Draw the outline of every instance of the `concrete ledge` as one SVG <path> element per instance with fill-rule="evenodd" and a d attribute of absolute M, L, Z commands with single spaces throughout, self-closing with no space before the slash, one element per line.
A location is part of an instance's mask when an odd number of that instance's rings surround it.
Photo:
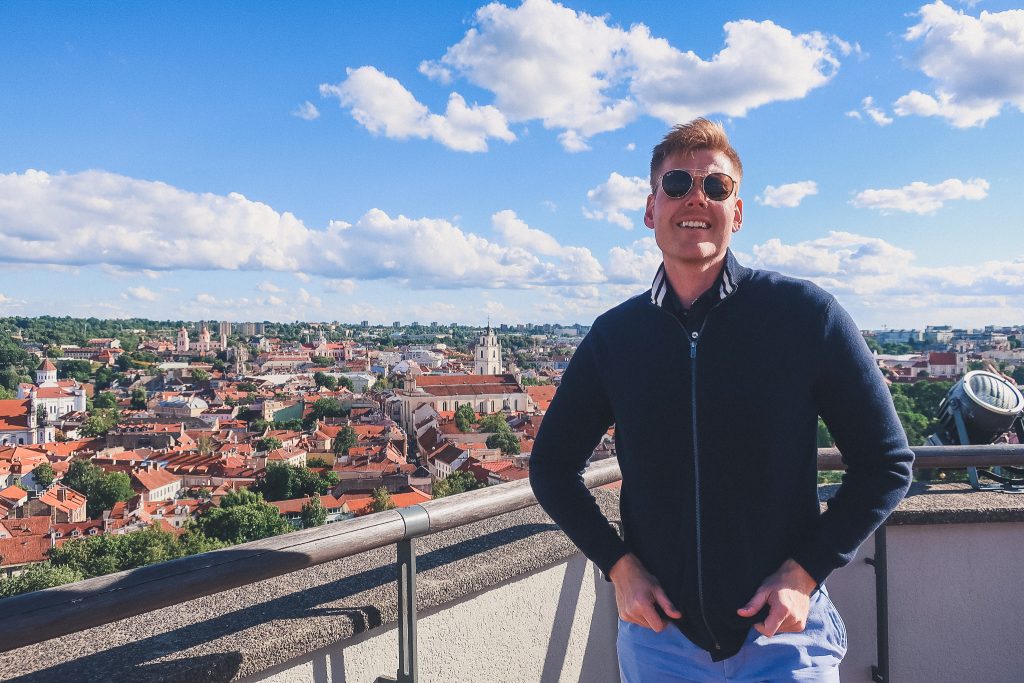
<path fill-rule="evenodd" d="M 973 490 L 967 483 L 931 484 L 915 482 L 907 495 L 887 521 L 888 526 L 901 525 L 1024 522 L 1024 493 L 1005 493 Z M 819 486 L 819 499 L 824 505 L 838 488 L 837 483 Z"/>
<path fill-rule="evenodd" d="M 93 629 L 0 654 L 0 680 L 50 683 L 54 680 L 229 681 L 253 675 L 397 620 L 395 550 L 394 546 L 329 563 Z M 536 506 L 417 540 L 418 608 L 427 611 L 564 560 L 579 551 Z M 608 491 L 594 491 L 607 517 L 618 518 L 618 496 Z"/>

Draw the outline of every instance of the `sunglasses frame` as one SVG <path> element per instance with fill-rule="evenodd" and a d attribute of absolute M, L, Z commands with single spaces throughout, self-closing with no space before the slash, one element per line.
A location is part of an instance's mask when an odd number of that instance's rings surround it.
<path fill-rule="evenodd" d="M 737 183 L 731 176 L 726 173 L 719 171 L 704 171 L 696 169 L 671 169 L 662 174 L 658 181 L 657 187 L 660 187 L 667 196 L 674 199 L 680 199 L 686 197 L 693 189 L 696 185 L 696 180 L 699 176 L 701 180 L 701 190 L 709 200 L 719 202 L 724 202 L 736 192 Z M 684 193 L 678 195 L 672 194 L 664 189 L 663 180 L 669 173 L 682 172 L 687 174 L 690 178 L 690 185 Z M 708 194 L 705 185 L 707 179 L 714 175 L 720 175 L 729 179 L 731 186 L 728 194 L 721 198 L 715 198 Z"/>

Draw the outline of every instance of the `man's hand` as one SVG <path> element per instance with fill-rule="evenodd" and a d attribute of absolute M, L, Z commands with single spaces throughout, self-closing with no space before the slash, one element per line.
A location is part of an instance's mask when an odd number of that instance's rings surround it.
<path fill-rule="evenodd" d="M 609 572 L 609 576 L 615 587 L 615 595 L 619 616 L 622 620 L 652 629 L 657 632 L 663 631 L 667 623 L 657 608 L 670 617 L 678 619 L 682 616 L 667 597 L 659 583 L 643 566 L 637 557 L 631 553 L 627 553 L 614 564 Z"/>
<path fill-rule="evenodd" d="M 770 605 L 770 612 L 763 622 L 754 624 L 754 628 L 763 635 L 770 637 L 779 632 L 802 632 L 806 626 L 809 609 L 809 596 L 817 586 L 816 581 L 795 560 L 789 559 L 776 572 L 767 578 L 746 606 L 736 611 L 741 617 L 750 617 L 758 613 L 766 603 Z"/>

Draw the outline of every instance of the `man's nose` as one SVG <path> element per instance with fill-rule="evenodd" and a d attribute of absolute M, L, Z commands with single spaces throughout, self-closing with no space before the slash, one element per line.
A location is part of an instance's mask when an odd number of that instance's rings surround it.
<path fill-rule="evenodd" d="M 696 183 L 696 181 L 690 192 L 685 196 L 686 206 L 707 206 L 708 200 L 704 193 L 702 183 Z"/>

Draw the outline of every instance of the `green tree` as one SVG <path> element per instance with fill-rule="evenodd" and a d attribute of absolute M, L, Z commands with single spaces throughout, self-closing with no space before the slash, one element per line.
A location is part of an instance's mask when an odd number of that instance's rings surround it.
<path fill-rule="evenodd" d="M 90 437 L 104 436 L 112 429 L 116 426 L 119 418 L 118 412 L 115 410 L 96 409 L 87 417 L 80 430 L 83 435 Z"/>
<path fill-rule="evenodd" d="M 206 537 L 233 545 L 278 535 L 292 530 L 292 526 L 281 516 L 277 508 L 261 499 L 253 502 L 223 506 L 212 508 L 197 521 L 197 527 Z"/>
<path fill-rule="evenodd" d="M 520 439 L 506 427 L 506 431 L 500 431 L 493 434 L 487 438 L 486 442 L 487 448 L 500 448 L 504 455 L 515 455 L 520 453 Z"/>
<path fill-rule="evenodd" d="M 72 378 L 80 382 L 88 382 L 92 376 L 91 362 L 83 360 L 69 360 L 58 363 L 58 377 L 62 379 Z"/>
<path fill-rule="evenodd" d="M 817 448 L 829 448 L 834 446 L 834 441 L 827 427 L 819 416 L 817 427 Z"/>
<path fill-rule="evenodd" d="M 350 449 L 358 443 L 358 435 L 352 426 L 344 426 L 333 440 L 333 451 L 336 456 L 347 455 Z"/>
<path fill-rule="evenodd" d="M 317 387 L 322 387 L 327 389 L 330 391 L 335 391 L 338 386 L 338 381 L 336 377 L 327 374 L 321 371 L 316 371 L 313 376 L 314 381 Z"/>
<path fill-rule="evenodd" d="M 461 471 L 452 474 L 442 480 L 435 481 L 432 488 L 433 497 L 436 499 L 469 491 L 486 486 L 486 484 L 480 483 L 472 473 Z"/>
<path fill-rule="evenodd" d="M 472 407 L 468 404 L 463 404 L 456 409 L 455 414 L 455 420 L 457 428 L 463 432 L 467 432 L 471 430 L 473 425 L 476 421 L 476 417 Z"/>
<path fill-rule="evenodd" d="M 388 510 L 395 509 L 396 506 L 386 487 L 382 486 L 374 489 L 372 492 L 371 512 L 380 512 Z"/>
<path fill-rule="evenodd" d="M 131 394 L 131 408 L 137 410 L 144 410 L 147 408 L 148 398 L 147 392 L 145 388 L 141 386 L 133 387 Z"/>
<path fill-rule="evenodd" d="M 255 445 L 257 451 L 266 452 L 278 449 L 283 447 L 283 444 L 281 440 L 272 436 L 264 437 L 258 440 Z"/>
<path fill-rule="evenodd" d="M 483 433 L 491 433 L 510 432 L 511 430 L 503 413 L 496 413 L 487 415 L 480 419 L 478 426 L 478 430 Z"/>
<path fill-rule="evenodd" d="M 327 511 L 323 504 L 319 494 L 314 494 L 307 503 L 302 506 L 301 513 L 303 528 L 307 528 L 324 525 L 326 523 Z"/>
<path fill-rule="evenodd" d="M 49 560 L 39 563 L 31 564 L 22 572 L 16 576 L 0 578 L 0 597 L 7 597 L 23 593 L 35 591 L 79 581 L 85 578 L 82 574 L 68 567 L 54 566 Z"/>
<path fill-rule="evenodd" d="M 307 420 L 311 426 L 317 421 L 329 417 L 341 417 L 345 415 L 346 411 L 340 401 L 334 398 L 321 398 L 314 402 Z"/>
<path fill-rule="evenodd" d="M 12 391 L 5 386 L 0 382 L 0 400 L 8 400 L 16 398 L 16 393 Z"/>
<path fill-rule="evenodd" d="M 1015 368 L 1011 374 L 1012 379 L 1019 385 L 1024 385 L 1024 365 L 1020 365 Z"/>
<path fill-rule="evenodd" d="M 50 463 L 45 462 L 37 466 L 33 471 L 33 475 L 36 482 L 40 487 L 46 489 L 51 486 L 55 479 L 55 473 Z"/>
<path fill-rule="evenodd" d="M 337 376 L 338 388 L 344 388 L 351 391 L 355 388 L 351 379 L 343 375 L 338 377 Z"/>
<path fill-rule="evenodd" d="M 322 458 L 318 457 L 307 457 L 307 467 L 312 468 L 325 468 L 329 469 L 333 466 L 329 462 Z"/>
<path fill-rule="evenodd" d="M 333 359 L 329 357 L 319 356 L 314 356 L 310 359 L 314 366 L 321 367 L 329 367 L 335 364 L 334 363 Z"/>
<path fill-rule="evenodd" d="M 190 369 L 190 374 L 192 379 L 197 382 L 205 382 L 210 379 L 210 375 L 207 371 L 198 368 Z"/>
<path fill-rule="evenodd" d="M 67 472 L 63 478 L 62 483 L 63 485 L 87 496 L 96 484 L 102 477 L 104 473 L 102 469 L 86 460 L 76 459 L 71 462 Z"/>
<path fill-rule="evenodd" d="M 159 562 L 163 562 L 180 557 L 182 553 L 174 534 L 162 530 L 154 525 L 141 531 L 124 534 L 104 534 L 88 538 L 73 539 L 49 551 L 50 562 L 55 566 L 66 567 L 88 578 L 125 570 Z"/>
<path fill-rule="evenodd" d="M 95 409 L 116 410 L 118 406 L 118 400 L 116 395 L 110 392 L 100 392 L 94 399 L 93 404 Z"/>
<path fill-rule="evenodd" d="M 103 475 L 96 483 L 87 495 L 87 513 L 90 518 L 96 518 L 106 510 L 112 509 L 117 502 L 131 500 L 136 494 L 132 488 L 130 476 L 122 472 L 111 472 Z"/>

